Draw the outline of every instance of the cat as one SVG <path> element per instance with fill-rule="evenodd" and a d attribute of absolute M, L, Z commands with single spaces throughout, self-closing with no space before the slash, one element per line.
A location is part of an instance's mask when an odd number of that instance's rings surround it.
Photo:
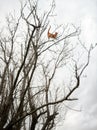
<path fill-rule="evenodd" d="M 56 39 L 57 38 L 57 34 L 59 33 L 55 32 L 54 34 L 49 32 L 51 27 L 50 25 L 50 28 L 48 30 L 48 34 L 47 34 L 49 39 L 50 38 Z"/>

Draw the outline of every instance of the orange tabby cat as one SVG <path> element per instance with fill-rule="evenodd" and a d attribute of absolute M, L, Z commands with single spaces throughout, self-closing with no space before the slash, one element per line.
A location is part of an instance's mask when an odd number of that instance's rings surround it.
<path fill-rule="evenodd" d="M 56 32 L 53 34 L 49 32 L 51 27 L 48 29 L 48 34 L 47 34 L 49 39 L 50 38 L 56 39 L 58 33 Z"/>

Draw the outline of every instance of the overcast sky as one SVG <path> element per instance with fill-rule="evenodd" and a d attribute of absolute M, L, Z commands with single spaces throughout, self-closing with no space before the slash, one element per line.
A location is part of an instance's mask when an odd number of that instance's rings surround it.
<path fill-rule="evenodd" d="M 85 74 L 87 74 L 87 78 L 83 78 L 82 81 L 80 88 L 76 91 L 79 92 L 78 98 L 79 96 L 79 101 L 78 101 L 76 106 L 75 107 L 76 109 L 80 109 L 80 107 L 82 111 L 81 112 L 69 111 L 66 116 L 66 120 L 63 121 L 62 124 L 60 124 L 56 130 L 80 130 L 97 130 L 97 49 L 95 49 L 93 53 L 91 55 L 91 60 L 89 65 L 86 71 L 85 70 Z M 59 24 L 72 23 L 73 23 L 76 25 L 80 25 L 82 30 L 82 39 L 85 43 L 89 44 L 93 43 L 97 43 L 97 0 L 56 0 L 56 12 L 57 16 L 55 18 L 55 22 Z M 6 14 L 14 9 L 18 9 L 19 4 L 18 4 L 17 0 L 0 0 L 0 22 L 1 24 L 2 20 L 6 15 Z M 45 7 L 50 0 L 41 0 L 42 6 Z"/>
<path fill-rule="evenodd" d="M 87 70 L 85 73 L 87 74 L 87 78 L 83 79 L 79 90 L 76 91 L 79 92 L 79 98 L 78 105 L 74 108 L 78 108 L 80 107 L 82 111 L 80 112 L 69 111 L 66 116 L 66 120 L 65 120 L 61 123 L 65 125 L 61 126 L 63 127 L 59 126 L 60 127 L 56 130 L 65 130 L 63 129 L 70 130 L 97 130 L 97 49 L 95 49 L 91 56 L 91 61 Z M 63 24 L 65 22 L 72 22 L 76 25 L 81 25 L 82 33 L 82 39 L 86 44 L 97 43 L 97 0 L 60 0 L 56 0 L 58 17 L 60 17 L 60 24 L 62 20 Z"/>

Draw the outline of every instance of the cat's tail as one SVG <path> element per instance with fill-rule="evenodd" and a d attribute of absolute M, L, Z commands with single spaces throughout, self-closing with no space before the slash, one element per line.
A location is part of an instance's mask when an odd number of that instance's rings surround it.
<path fill-rule="evenodd" d="M 48 30 L 48 34 L 49 33 L 51 26 L 50 26 Z"/>

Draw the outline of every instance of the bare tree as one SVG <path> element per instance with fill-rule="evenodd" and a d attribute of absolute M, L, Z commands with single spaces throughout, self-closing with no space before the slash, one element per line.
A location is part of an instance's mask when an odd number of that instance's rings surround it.
<path fill-rule="evenodd" d="M 53 3 L 49 11 L 40 15 L 38 11 L 38 2 L 28 0 L 26 4 L 21 4 L 20 16 L 16 19 L 14 15 L 9 15 L 7 18 L 7 27 L 5 28 L 6 34 L 1 30 L 0 37 L 0 64 L 1 62 L 0 69 L 0 130 L 33 130 L 37 129 L 42 130 L 49 130 L 54 129 L 58 120 L 60 113 L 60 108 L 65 105 L 63 104 L 68 101 L 74 101 L 78 99 L 71 96 L 78 87 L 79 87 L 80 83 L 81 77 L 86 67 L 88 66 L 90 57 L 90 53 L 93 48 L 92 45 L 88 50 L 78 39 L 76 44 L 74 44 L 73 39 L 74 37 L 79 38 L 79 28 L 66 26 L 65 28 L 61 27 L 57 27 L 56 30 L 61 29 L 61 33 L 59 33 L 56 39 L 50 38 L 52 39 L 47 39 L 47 30 L 50 26 L 49 22 L 53 12 L 55 6 Z M 64 83 L 63 82 L 59 84 L 57 80 L 61 75 L 58 73 L 67 68 L 69 69 L 63 73 Z M 68 76 L 69 80 L 68 79 L 69 84 L 65 79 L 69 71 L 70 76 Z M 83 57 L 82 52 L 86 58 L 84 58 L 84 62 L 82 62 Z"/>

